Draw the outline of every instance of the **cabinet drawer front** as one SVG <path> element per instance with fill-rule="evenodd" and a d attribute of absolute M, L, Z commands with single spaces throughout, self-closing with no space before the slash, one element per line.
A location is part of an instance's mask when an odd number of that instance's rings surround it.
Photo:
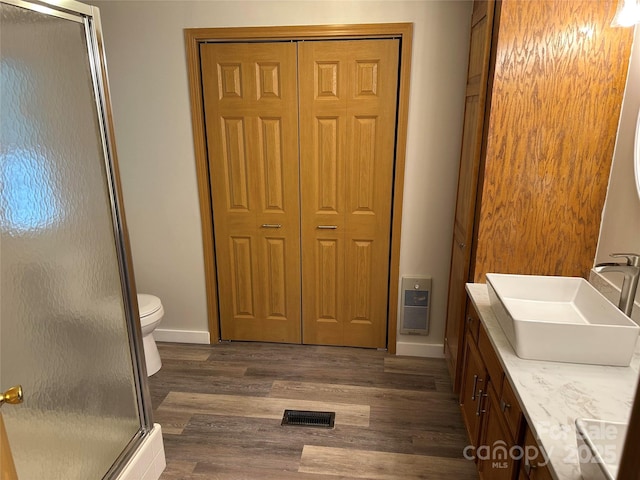
<path fill-rule="evenodd" d="M 478 342 L 478 348 L 483 359 L 490 379 L 496 390 L 496 392 L 500 397 L 501 393 L 503 378 L 503 370 L 494 349 L 484 328 L 481 324 L 480 324 Z"/>
<path fill-rule="evenodd" d="M 519 441 L 523 417 L 521 408 L 516 396 L 507 377 L 505 376 L 503 383 L 500 406 L 509 429 L 512 435 L 514 440 Z"/>

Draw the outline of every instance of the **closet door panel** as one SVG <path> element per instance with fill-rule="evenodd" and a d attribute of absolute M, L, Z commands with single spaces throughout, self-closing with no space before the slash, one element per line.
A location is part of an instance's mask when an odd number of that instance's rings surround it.
<path fill-rule="evenodd" d="M 202 44 L 201 49 L 201 62 L 212 198 L 213 202 L 221 332 L 223 339 L 300 343 L 300 297 L 299 190 L 296 45 L 287 43 L 241 44 Z"/>
<path fill-rule="evenodd" d="M 305 249 L 302 254 L 312 259 L 313 265 L 305 265 L 313 269 L 313 283 L 305 285 L 305 290 L 309 295 L 304 297 L 303 315 L 312 315 L 310 319 L 303 317 L 303 343 L 342 345 L 343 336 L 342 307 L 344 300 L 344 277 L 342 273 L 344 269 L 344 242 L 337 235 L 326 232 L 318 235 L 314 240 L 312 256 Z M 307 302 L 307 297 L 313 297 L 312 302 Z"/>
<path fill-rule="evenodd" d="M 301 245 L 302 243 L 303 343 L 341 345 L 343 336 L 344 275 L 345 183 L 345 165 L 347 125 L 346 108 L 347 79 L 343 72 L 345 65 L 343 57 L 321 46 L 333 42 L 305 42 L 299 45 L 300 123 Z M 318 47 L 326 53 L 318 59 Z"/>
<path fill-rule="evenodd" d="M 301 210 L 302 214 L 304 343 L 323 343 L 382 348 L 386 346 L 386 335 L 390 224 L 395 138 L 395 121 L 399 46 L 397 40 L 304 42 L 299 47 L 301 153 Z M 317 256 L 321 250 L 312 246 L 329 239 L 334 242 L 341 258 L 330 283 L 318 267 L 321 263 Z M 323 289 L 329 285 L 338 285 L 336 319 L 330 323 L 321 318 L 319 300 L 323 298 Z M 325 335 L 327 329 L 333 333 Z"/>
<path fill-rule="evenodd" d="M 282 214 L 285 210 L 285 192 L 284 190 L 285 160 L 283 156 L 282 123 L 281 119 L 269 118 L 258 118 L 258 149 L 257 154 L 261 166 L 263 170 L 263 181 L 259 183 L 260 189 L 261 208 L 264 213 L 271 213 Z"/>
<path fill-rule="evenodd" d="M 233 296 L 233 314 L 235 318 L 242 319 L 255 319 L 255 284 L 253 272 L 257 269 L 252 251 L 255 245 L 255 239 L 249 236 L 231 236 L 229 240 L 229 252 L 231 268 L 230 269 L 230 282 L 233 286 L 232 292 Z"/>

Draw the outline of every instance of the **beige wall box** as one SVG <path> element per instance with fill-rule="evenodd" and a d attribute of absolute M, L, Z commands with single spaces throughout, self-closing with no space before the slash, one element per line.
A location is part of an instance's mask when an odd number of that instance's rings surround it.
<path fill-rule="evenodd" d="M 429 327 L 429 317 L 431 297 L 431 278 L 427 277 L 402 277 L 402 296 L 403 302 L 401 316 L 401 325 L 400 334 L 428 335 Z"/>

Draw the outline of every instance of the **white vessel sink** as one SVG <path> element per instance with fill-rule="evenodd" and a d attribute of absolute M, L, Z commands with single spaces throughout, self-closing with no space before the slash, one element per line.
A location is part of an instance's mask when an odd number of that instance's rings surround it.
<path fill-rule="evenodd" d="M 486 275 L 491 306 L 506 336 L 519 357 L 529 359 L 618 366 L 628 366 L 631 360 L 640 328 L 583 278 L 567 277 L 496 274 L 490 273 Z"/>
<path fill-rule="evenodd" d="M 584 480 L 616 480 L 627 431 L 627 424 L 623 423 L 584 419 L 576 419 L 576 434 L 581 473 Z"/>

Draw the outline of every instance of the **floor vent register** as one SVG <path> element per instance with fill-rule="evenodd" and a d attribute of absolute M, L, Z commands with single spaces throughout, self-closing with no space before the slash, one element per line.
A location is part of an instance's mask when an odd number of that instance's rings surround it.
<path fill-rule="evenodd" d="M 335 412 L 300 411 L 298 410 L 285 410 L 281 424 L 284 426 L 306 426 L 326 428 L 334 428 Z"/>

